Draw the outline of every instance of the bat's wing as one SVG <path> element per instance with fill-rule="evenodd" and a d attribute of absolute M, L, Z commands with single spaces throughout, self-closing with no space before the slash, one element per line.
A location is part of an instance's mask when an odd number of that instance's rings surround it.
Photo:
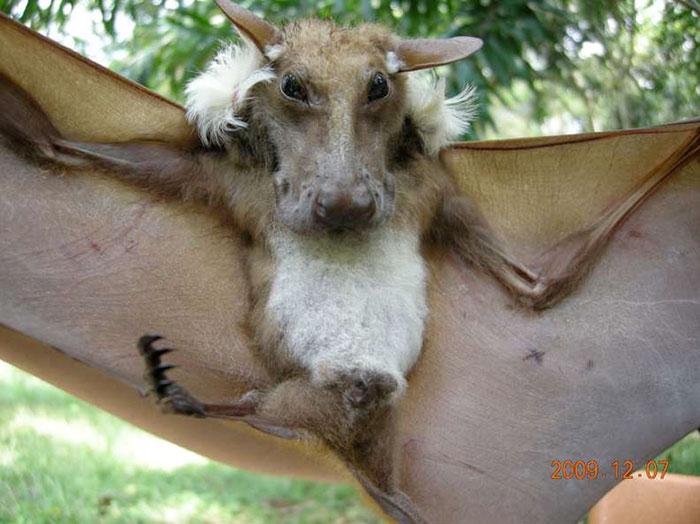
<path fill-rule="evenodd" d="M 662 181 L 700 152 L 700 118 L 695 121 L 642 129 L 560 136 L 461 143 L 445 153 L 445 159 L 458 174 L 464 191 L 475 199 L 493 227 L 525 261 L 532 263 L 538 255 L 575 233 L 587 230 L 598 223 L 602 217 L 614 212 L 630 198 L 636 202 L 644 193 L 647 197 L 656 186 L 648 183 Z"/>
<path fill-rule="evenodd" d="M 189 138 L 190 130 L 185 121 L 182 107 L 138 85 L 28 29 L 0 13 L 0 46 L 2 53 L 0 60 L 0 71 L 29 93 L 51 117 L 52 121 L 64 135 L 77 140 L 83 139 L 95 142 L 117 142 L 140 139 L 156 139 L 183 141 Z"/>
<path fill-rule="evenodd" d="M 430 320 L 426 348 L 401 405 L 397 443 L 403 488 L 430 522 L 572 522 L 616 482 L 610 462 L 633 460 L 637 466 L 700 424 L 700 162 L 690 159 L 697 145 L 698 123 L 636 131 L 468 144 L 446 153 L 446 158 L 461 175 L 464 190 L 476 200 L 497 232 L 521 262 L 545 275 L 560 275 L 580 255 L 593 262 L 588 278 L 561 304 L 539 314 L 516 308 L 493 280 L 471 271 L 440 253 L 434 254 Z M 143 365 L 133 343 L 146 332 L 162 333 L 179 349 L 170 359 L 182 367 L 172 375 L 200 398 L 223 402 L 267 380 L 251 356 L 240 322 L 248 309 L 240 243 L 197 207 L 163 203 L 94 173 L 82 172 L 63 177 L 49 176 L 0 145 L 0 324 L 0 357 L 150 431 L 209 456 L 248 469 L 321 478 L 338 478 L 332 459 L 306 446 L 265 436 L 238 423 L 161 416 L 138 393 Z M 143 138 L 188 140 L 182 109 L 41 38 L 5 18 L 0 18 L 0 71 L 29 91 L 48 112 L 56 126 L 70 138 L 109 141 Z M 558 478 L 551 461 L 598 461 L 598 478 Z"/>

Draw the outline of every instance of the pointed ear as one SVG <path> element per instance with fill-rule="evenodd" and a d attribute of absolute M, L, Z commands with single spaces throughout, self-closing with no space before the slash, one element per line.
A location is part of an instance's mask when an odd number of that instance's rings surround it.
<path fill-rule="evenodd" d="M 405 72 L 434 67 L 451 63 L 463 59 L 477 51 L 482 47 L 483 43 L 479 38 L 461 36 L 447 39 L 415 39 L 403 40 L 399 43 L 396 54 L 400 62 L 399 72 Z"/>
<path fill-rule="evenodd" d="M 250 11 L 227 0 L 215 0 L 219 7 L 240 32 L 250 39 L 264 55 L 267 48 L 281 43 L 282 39 L 282 33 L 278 28 L 260 18 Z"/>

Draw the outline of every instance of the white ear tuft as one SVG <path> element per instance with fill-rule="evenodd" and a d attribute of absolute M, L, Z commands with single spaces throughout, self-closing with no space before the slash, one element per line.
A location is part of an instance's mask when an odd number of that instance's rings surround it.
<path fill-rule="evenodd" d="M 249 90 L 258 83 L 271 81 L 275 76 L 273 70 L 264 64 L 264 57 L 252 42 L 244 39 L 240 45 L 228 45 L 221 50 L 205 71 L 188 83 L 186 90 L 187 119 L 195 126 L 204 145 L 225 145 L 228 133 L 247 127 L 247 123 L 241 118 L 243 108 L 250 97 Z"/>
<path fill-rule="evenodd" d="M 285 47 L 281 44 L 275 44 L 277 45 L 266 46 L 265 51 L 265 56 L 271 61 L 277 60 L 285 51 Z"/>
<path fill-rule="evenodd" d="M 464 90 L 456 96 L 445 100 L 445 81 L 443 77 L 435 82 L 435 77 L 429 72 L 408 73 L 407 79 L 409 114 L 422 140 L 429 155 L 435 155 L 439 150 L 458 138 L 469 129 L 470 124 L 477 112 L 475 90 L 472 86 L 466 86 Z"/>
<path fill-rule="evenodd" d="M 390 74 L 394 74 L 400 71 L 402 65 L 401 61 L 395 52 L 389 51 L 386 55 L 386 62 L 387 72 Z"/>

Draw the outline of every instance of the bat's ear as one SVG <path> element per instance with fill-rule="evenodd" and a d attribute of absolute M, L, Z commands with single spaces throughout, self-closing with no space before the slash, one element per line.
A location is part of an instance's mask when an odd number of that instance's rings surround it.
<path fill-rule="evenodd" d="M 240 32 L 251 40 L 264 55 L 270 47 L 280 44 L 282 41 L 282 33 L 277 27 L 265 21 L 250 11 L 227 0 L 215 0 L 217 4 L 224 13 Z"/>
<path fill-rule="evenodd" d="M 451 63 L 465 58 L 482 48 L 483 43 L 481 39 L 473 37 L 460 36 L 447 39 L 407 39 L 401 41 L 395 51 L 398 62 L 398 72 L 405 72 L 434 67 Z"/>

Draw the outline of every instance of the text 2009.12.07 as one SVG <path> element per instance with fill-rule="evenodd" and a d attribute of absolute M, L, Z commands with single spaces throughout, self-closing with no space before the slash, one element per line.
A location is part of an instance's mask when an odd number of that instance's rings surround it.
<path fill-rule="evenodd" d="M 609 478 L 620 480 L 640 478 L 655 479 L 664 479 L 668 470 L 669 464 L 668 459 L 651 460 L 638 465 L 632 460 L 612 460 L 607 469 L 601 468 L 599 461 L 594 459 L 586 460 L 555 459 L 551 461 L 552 472 L 550 477 L 554 480 L 568 480 L 572 479 L 583 480 L 593 480 Z"/>

